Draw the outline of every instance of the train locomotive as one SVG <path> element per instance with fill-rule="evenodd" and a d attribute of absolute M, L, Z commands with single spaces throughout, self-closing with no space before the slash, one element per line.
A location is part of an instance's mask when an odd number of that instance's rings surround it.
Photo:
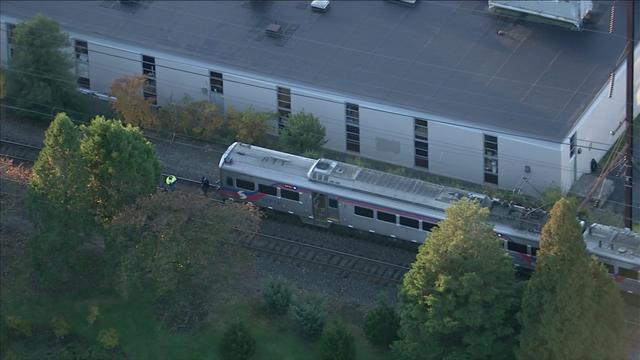
<path fill-rule="evenodd" d="M 489 222 L 494 226 L 494 231 L 503 241 L 504 248 L 512 257 L 516 266 L 534 270 L 541 231 L 548 218 L 548 213 L 541 209 L 524 207 L 479 193 L 470 192 L 361 167 L 325 158 L 313 159 L 237 142 L 225 151 L 219 163 L 220 179 L 220 192 L 225 197 L 241 201 L 249 201 L 261 207 L 298 216 L 303 222 L 324 227 L 334 224 L 417 243 L 423 243 L 433 227 L 446 216 L 445 211 L 452 201 L 465 197 L 473 199 L 490 210 Z M 640 294 L 640 235 L 627 230 L 596 224 L 585 226 L 584 237 L 588 251 L 600 259 L 623 291 Z"/>

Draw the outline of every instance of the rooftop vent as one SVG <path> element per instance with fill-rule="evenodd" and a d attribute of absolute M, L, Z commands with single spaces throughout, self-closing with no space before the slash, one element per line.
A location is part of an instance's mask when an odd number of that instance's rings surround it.
<path fill-rule="evenodd" d="M 562 25 L 567 25 L 575 29 L 581 29 L 585 19 L 588 19 L 593 8 L 593 1 L 589 0 L 538 1 L 524 0 L 488 0 L 489 9 L 497 13 L 506 15 L 515 16 L 538 22 L 550 22 Z"/>
<path fill-rule="evenodd" d="M 417 2 L 417 0 L 386 0 L 389 2 L 407 6 L 415 6 Z"/>
<path fill-rule="evenodd" d="M 279 24 L 275 23 L 271 23 L 266 27 L 265 31 L 268 36 L 275 37 L 279 37 L 282 33 L 282 26 Z"/>
<path fill-rule="evenodd" d="M 329 0 L 313 0 L 311 3 L 311 7 L 313 11 L 320 12 L 324 12 L 329 8 L 330 2 Z"/>

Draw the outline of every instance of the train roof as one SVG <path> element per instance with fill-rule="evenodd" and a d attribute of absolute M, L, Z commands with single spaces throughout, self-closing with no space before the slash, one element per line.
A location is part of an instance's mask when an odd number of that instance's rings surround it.
<path fill-rule="evenodd" d="M 589 252 L 603 258 L 612 258 L 624 262 L 634 264 L 640 271 L 640 234 L 627 229 L 622 229 L 599 224 L 591 224 L 584 233 L 584 239 Z"/>
<path fill-rule="evenodd" d="M 246 144 L 236 143 L 229 147 L 220 160 L 219 167 L 257 177 L 316 190 L 368 203 L 377 204 L 381 206 L 417 214 L 424 214 L 437 220 L 444 218 L 444 211 L 452 201 L 465 197 L 476 199 L 481 205 L 491 208 L 490 220 L 501 234 L 517 232 L 521 237 L 537 240 L 540 231 L 546 220 L 546 212 L 536 209 L 522 207 L 497 201 L 483 194 L 473 193 L 420 180 L 382 172 L 324 158 L 316 160 Z"/>

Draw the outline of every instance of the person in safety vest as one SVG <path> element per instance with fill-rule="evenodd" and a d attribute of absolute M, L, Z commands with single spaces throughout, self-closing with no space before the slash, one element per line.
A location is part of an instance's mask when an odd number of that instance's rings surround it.
<path fill-rule="evenodd" d="M 177 181 L 177 178 L 173 175 L 168 175 L 165 180 L 166 184 L 171 191 L 175 190 Z"/>

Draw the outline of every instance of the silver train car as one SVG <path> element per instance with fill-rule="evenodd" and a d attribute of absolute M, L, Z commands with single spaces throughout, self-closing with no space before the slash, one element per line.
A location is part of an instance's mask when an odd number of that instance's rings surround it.
<path fill-rule="evenodd" d="M 535 268 L 540 232 L 549 215 L 544 210 L 523 207 L 478 193 L 472 193 L 415 179 L 395 175 L 323 158 L 317 160 L 236 142 L 227 149 L 220 160 L 220 192 L 225 197 L 241 201 L 250 201 L 258 206 L 298 216 L 304 222 L 325 227 L 335 224 L 403 240 L 419 243 L 424 242 L 432 228 L 445 217 L 445 210 L 451 202 L 464 197 L 473 198 L 491 211 L 489 219 L 498 237 L 502 238 L 504 248 L 512 257 L 516 266 L 531 269 Z M 640 239 L 629 233 L 632 239 L 619 247 L 620 240 L 600 240 L 600 247 L 594 248 L 594 239 L 616 229 L 593 224 L 585 230 L 585 240 L 589 251 L 599 257 L 625 291 L 640 294 Z M 617 239 L 617 235 L 610 236 Z"/>

